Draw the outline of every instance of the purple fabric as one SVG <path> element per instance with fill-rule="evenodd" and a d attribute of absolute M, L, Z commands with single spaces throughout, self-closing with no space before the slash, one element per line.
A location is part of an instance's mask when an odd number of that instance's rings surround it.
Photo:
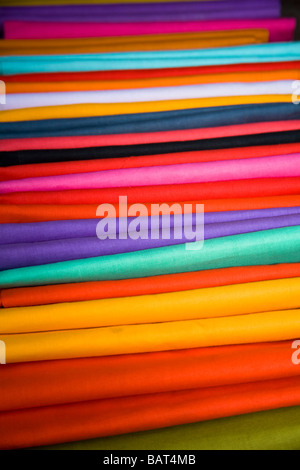
<path fill-rule="evenodd" d="M 244 0 L 237 5 L 236 0 L 216 1 L 198 2 L 151 3 L 131 4 L 89 5 L 36 6 L 20 7 L 0 7 L 0 14 L 1 22 L 8 21 L 40 21 L 55 22 L 59 21 L 68 22 L 113 22 L 166 21 L 198 21 L 252 18 L 250 19 L 267 18 L 280 18 L 280 0 Z"/>
<path fill-rule="evenodd" d="M 94 237 L 96 233 L 96 229 L 99 219 L 87 219 L 83 220 L 76 220 L 56 221 L 32 223 L 22 223 L 0 224 L 0 245 L 41 242 L 55 240 L 65 239 Z M 300 207 L 290 207 L 286 208 L 276 208 L 256 210 L 235 211 L 225 212 L 208 213 L 204 214 L 205 224 L 212 224 L 260 218 L 276 217 L 296 214 L 300 214 Z M 152 227 L 161 229 L 163 220 L 165 216 L 152 217 Z M 170 227 L 181 225 L 181 216 L 170 216 Z M 119 218 L 117 221 L 117 233 L 119 233 Z M 192 224 L 195 225 L 195 215 L 193 215 Z M 131 222 L 132 218 L 128 218 L 127 225 Z"/>
<path fill-rule="evenodd" d="M 131 252 L 156 248 L 187 243 L 194 240 L 190 237 L 193 227 L 190 226 L 190 230 L 182 235 L 180 239 L 176 239 L 181 229 L 177 228 L 171 230 L 171 238 L 163 240 L 160 231 L 158 240 L 151 238 L 148 232 L 145 232 L 149 238 L 145 240 L 143 239 L 133 240 L 130 238 L 124 239 L 109 239 L 102 241 L 95 237 L 66 239 L 53 241 L 34 243 L 4 245 L 0 246 L 0 270 L 5 270 L 24 267 L 54 263 L 58 262 Z M 300 225 L 300 214 L 275 217 L 269 217 L 257 219 L 242 220 L 231 222 L 205 224 L 205 239 L 209 239 L 230 236 L 259 231 Z"/>

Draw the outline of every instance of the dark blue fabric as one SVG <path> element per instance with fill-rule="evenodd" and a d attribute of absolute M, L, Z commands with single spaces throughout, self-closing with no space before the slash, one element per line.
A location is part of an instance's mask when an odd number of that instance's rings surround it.
<path fill-rule="evenodd" d="M 119 134 L 153 132 L 212 127 L 249 123 L 300 119 L 300 107 L 292 103 L 268 103 L 249 105 L 227 106 L 212 108 L 201 108 L 186 110 L 180 110 L 152 113 L 107 116 L 80 118 L 46 120 L 37 121 L 19 122 L 0 123 L 0 138 L 4 139 L 17 138 L 23 138 L 98 135 Z"/>

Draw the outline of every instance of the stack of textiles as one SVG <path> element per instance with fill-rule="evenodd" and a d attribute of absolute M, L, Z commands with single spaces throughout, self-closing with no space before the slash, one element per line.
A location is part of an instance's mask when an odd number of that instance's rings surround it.
<path fill-rule="evenodd" d="M 282 16 L 280 0 L 240 0 L 231 0 L 173 1 L 81 2 L 74 0 L 10 0 L 0 6 L 0 82 L 0 364 L 0 448 L 192 450 L 203 449 L 300 449 L 300 42 L 295 41 L 296 19 Z"/>

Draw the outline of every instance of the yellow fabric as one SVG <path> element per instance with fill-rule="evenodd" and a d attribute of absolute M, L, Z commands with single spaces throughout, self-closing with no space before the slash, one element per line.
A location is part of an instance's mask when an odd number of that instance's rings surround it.
<path fill-rule="evenodd" d="M 38 120 L 68 118 L 101 116 L 167 111 L 174 110 L 237 105 L 248 104 L 273 103 L 291 102 L 292 95 L 260 95 L 258 96 L 218 97 L 219 98 L 205 98 L 184 100 L 160 101 L 129 103 L 93 104 L 65 105 L 61 106 L 41 107 L 10 110 L 0 112 L 0 122 L 9 122 Z"/>
<path fill-rule="evenodd" d="M 293 278 L 226 286 L 163 294 L 109 299 L 71 303 L 4 309 L 1 313 L 0 334 L 7 334 L 90 328 L 123 325 L 168 322 L 240 315 L 271 311 L 300 308 L 300 278 Z"/>
<path fill-rule="evenodd" d="M 4 341 L 6 348 L 6 363 L 33 361 L 102 356 L 193 348 L 235 344 L 254 343 L 287 340 L 300 337 L 300 317 L 299 310 L 288 310 L 284 311 L 199 320 L 115 327 L 30 334 L 0 335 L 0 341 Z"/>
<path fill-rule="evenodd" d="M 30 40 L 0 40 L 0 56 L 14 55 L 18 56 L 23 55 L 74 54 L 89 53 L 133 51 L 177 50 L 184 49 L 194 49 L 224 47 L 266 43 L 269 39 L 269 31 L 262 29 L 248 29 L 244 30 L 222 31 L 170 34 L 118 37 L 90 38 Z"/>

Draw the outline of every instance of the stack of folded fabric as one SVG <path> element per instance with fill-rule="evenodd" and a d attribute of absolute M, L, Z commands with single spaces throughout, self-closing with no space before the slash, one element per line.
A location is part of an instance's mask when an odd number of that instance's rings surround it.
<path fill-rule="evenodd" d="M 0 381 L 0 448 L 111 449 L 300 449 L 300 441 L 300 305 L 300 42 L 294 41 L 296 19 L 282 17 L 280 0 L 243 0 L 238 4 L 232 0 L 119 2 L 33 1 L 12 0 L 0 8 L 0 77 L 2 87 L 0 121 L 0 357 Z"/>

